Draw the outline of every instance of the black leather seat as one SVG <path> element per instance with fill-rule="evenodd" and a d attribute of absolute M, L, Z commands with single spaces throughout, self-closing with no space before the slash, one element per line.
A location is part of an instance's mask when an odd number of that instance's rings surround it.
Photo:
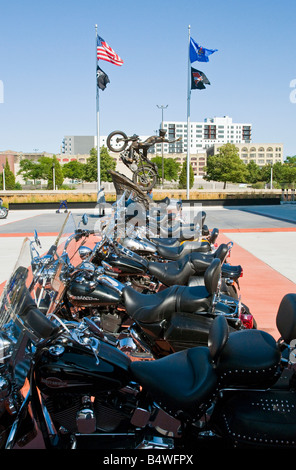
<path fill-rule="evenodd" d="M 217 382 L 217 377 L 211 363 L 211 357 L 208 348 L 203 347 L 189 349 L 169 355 L 156 361 L 135 361 L 130 364 L 130 369 L 137 382 L 141 384 L 145 389 L 151 392 L 156 401 L 173 411 L 179 410 L 196 412 L 198 408 L 211 394 L 215 390 Z"/>
<path fill-rule="evenodd" d="M 130 363 L 130 369 L 137 382 L 144 386 L 144 389 L 150 391 L 155 399 L 163 406 L 173 411 L 177 411 L 181 410 L 188 413 L 194 413 L 196 417 L 203 413 L 203 406 L 215 391 L 217 384 L 217 377 L 213 366 L 223 349 L 228 337 L 228 328 L 227 323 L 224 317 L 217 317 L 213 323 L 209 333 L 208 347 L 198 347 L 184 350 L 170 355 L 155 361 L 135 361 Z"/>
<path fill-rule="evenodd" d="M 212 296 L 216 291 L 221 272 L 221 264 L 219 259 L 215 259 L 206 271 L 204 278 L 205 286 L 190 287 L 174 285 L 154 294 L 143 294 L 136 291 L 129 286 L 125 287 L 122 292 L 124 304 L 128 315 L 137 322 L 146 323 L 152 323 L 159 322 L 167 318 L 170 318 L 173 313 L 178 312 L 207 312 L 211 304 Z"/>
<path fill-rule="evenodd" d="M 177 260 L 181 258 L 189 253 L 196 252 L 209 252 L 211 249 L 209 242 L 205 241 L 206 242 L 194 241 L 189 241 L 177 247 L 172 247 L 158 246 L 157 249 L 158 254 L 163 258 L 169 260 Z"/>
<path fill-rule="evenodd" d="M 177 285 L 183 285 L 187 284 L 189 278 L 196 272 L 194 267 L 190 259 L 191 254 L 188 254 L 179 260 L 175 261 L 171 261 L 166 263 L 158 262 L 148 262 L 148 269 L 149 273 L 156 277 L 159 281 L 168 286 Z"/>
<path fill-rule="evenodd" d="M 178 238 L 166 238 L 162 237 L 160 238 L 151 238 L 150 241 L 152 241 L 156 246 L 160 245 L 164 246 L 168 246 L 175 247 L 180 245 L 180 242 Z"/>
<path fill-rule="evenodd" d="M 175 223 L 177 224 L 171 226 L 163 224 L 163 225 L 160 224 L 158 228 L 159 228 L 159 236 L 163 238 L 177 238 L 183 240 L 181 241 L 186 240 L 194 238 L 198 238 L 197 237 L 199 233 L 199 227 L 198 225 L 190 224 L 182 224 L 179 222 Z"/>
<path fill-rule="evenodd" d="M 217 362 L 217 373 L 221 376 L 220 380 L 225 386 L 238 385 L 236 384 L 259 387 L 265 387 L 272 386 L 278 378 L 280 371 L 279 366 L 281 358 L 281 353 L 279 345 L 271 335 L 264 331 L 255 330 L 243 330 L 230 334 L 228 341 L 223 350 Z M 284 342 L 288 345 L 296 336 L 296 294 L 286 294 L 281 301 L 277 314 L 276 323 L 278 329 Z"/>
<path fill-rule="evenodd" d="M 171 261 L 167 263 L 159 262 L 149 262 L 148 267 L 149 272 L 156 277 L 159 281 L 168 286 L 177 285 L 184 285 L 188 283 L 190 277 L 193 276 L 203 275 L 208 267 L 209 267 L 214 258 L 219 258 L 222 263 L 228 251 L 228 248 L 226 244 L 221 244 L 218 248 L 215 253 L 206 253 L 194 252 L 188 254 L 176 261 Z M 234 266 L 232 271 L 235 273 L 239 271 Z M 230 275 L 230 268 L 227 268 L 226 272 Z M 222 273 L 223 275 L 224 265 L 222 265 Z M 201 285 L 199 283 L 195 285 Z M 241 273 L 241 266 L 240 271 Z"/>

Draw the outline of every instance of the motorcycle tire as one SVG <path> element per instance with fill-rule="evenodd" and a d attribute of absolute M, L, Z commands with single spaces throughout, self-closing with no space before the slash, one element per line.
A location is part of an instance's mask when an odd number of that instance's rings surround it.
<path fill-rule="evenodd" d="M 112 131 L 108 136 L 106 141 L 108 149 L 114 152 L 121 152 L 126 149 L 126 148 L 128 144 L 128 138 L 126 134 L 124 132 L 120 131 Z"/>
<path fill-rule="evenodd" d="M 133 174 L 133 181 L 141 190 L 146 191 L 150 191 L 155 185 L 157 181 L 157 174 L 152 166 L 151 166 L 147 164 L 138 168 Z"/>
<path fill-rule="evenodd" d="M 4 207 L 0 207 L 0 219 L 4 219 L 6 218 L 8 214 L 8 210 Z"/>

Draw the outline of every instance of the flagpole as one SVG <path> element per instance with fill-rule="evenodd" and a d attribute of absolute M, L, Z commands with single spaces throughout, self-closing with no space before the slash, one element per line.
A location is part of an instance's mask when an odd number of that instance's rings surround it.
<path fill-rule="evenodd" d="M 97 25 L 95 25 L 96 39 L 96 70 L 95 74 L 96 78 L 96 117 L 97 137 L 97 191 L 101 190 L 100 189 L 101 178 L 100 171 L 100 130 L 99 126 L 100 122 L 99 117 L 99 88 L 97 84 L 97 68 L 98 64 L 97 53 L 97 36 L 98 38 L 97 29 Z"/>
<path fill-rule="evenodd" d="M 189 200 L 190 196 L 189 192 L 190 186 L 190 144 L 191 140 L 190 123 L 190 105 L 191 91 L 190 80 L 191 76 L 190 71 L 190 24 L 188 27 L 188 80 L 187 101 L 187 184 L 186 199 Z"/>

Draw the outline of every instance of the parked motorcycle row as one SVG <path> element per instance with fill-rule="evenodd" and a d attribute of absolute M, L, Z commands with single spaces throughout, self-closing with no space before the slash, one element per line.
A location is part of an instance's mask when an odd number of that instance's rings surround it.
<path fill-rule="evenodd" d="M 293 341 L 296 330 L 296 294 L 288 293 L 282 300 L 277 313 L 277 327 L 281 336 L 278 341 L 266 332 L 257 329 L 256 320 L 240 295 L 239 282 L 243 267 L 230 264 L 232 244 L 219 244 L 219 229 L 206 227 L 206 213 L 201 211 L 194 215 L 192 223 L 183 220 L 180 206 L 176 203 L 173 211 L 168 210 L 169 201 L 163 201 L 162 210 L 157 214 L 138 207 L 136 221 L 132 216 L 133 195 L 123 193 L 114 205 L 112 213 L 99 218 L 92 228 L 90 217 L 83 215 L 77 224 L 71 212 L 64 215 L 60 232 L 54 244 L 44 254 L 37 231 L 33 239 L 25 238 L 17 263 L 2 293 L 0 304 L 1 383 L 0 442 L 2 448 L 24 447 L 40 433 L 46 449 L 172 449 L 179 450 L 247 447 L 252 448 L 295 448 L 296 409 Z"/>

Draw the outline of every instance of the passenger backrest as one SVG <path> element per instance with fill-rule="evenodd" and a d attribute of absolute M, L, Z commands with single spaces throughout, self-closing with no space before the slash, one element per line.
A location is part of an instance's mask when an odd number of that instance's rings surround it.
<path fill-rule="evenodd" d="M 221 263 L 223 263 L 228 252 L 228 245 L 226 244 L 221 244 L 217 249 L 214 255 L 215 257 L 220 259 Z"/>
<path fill-rule="evenodd" d="M 218 228 L 214 228 L 211 233 L 210 238 L 209 236 L 209 241 L 211 244 L 215 243 L 215 242 L 217 239 L 219 234 L 219 230 Z"/>
<path fill-rule="evenodd" d="M 284 296 L 280 304 L 277 315 L 276 320 L 276 325 L 282 337 L 286 343 L 290 343 L 294 339 L 296 339 L 296 294 L 290 293 Z"/>
<path fill-rule="evenodd" d="M 204 278 L 205 286 L 210 295 L 212 295 L 217 292 L 220 278 L 221 276 L 221 263 L 219 259 L 220 258 L 215 258 L 207 269 L 204 275 Z"/>
<path fill-rule="evenodd" d="M 229 335 L 229 330 L 227 321 L 223 315 L 220 315 L 215 318 L 210 328 L 209 332 L 208 341 L 208 345 L 210 352 L 211 357 L 214 362 L 218 359 L 224 347 L 227 342 Z"/>

